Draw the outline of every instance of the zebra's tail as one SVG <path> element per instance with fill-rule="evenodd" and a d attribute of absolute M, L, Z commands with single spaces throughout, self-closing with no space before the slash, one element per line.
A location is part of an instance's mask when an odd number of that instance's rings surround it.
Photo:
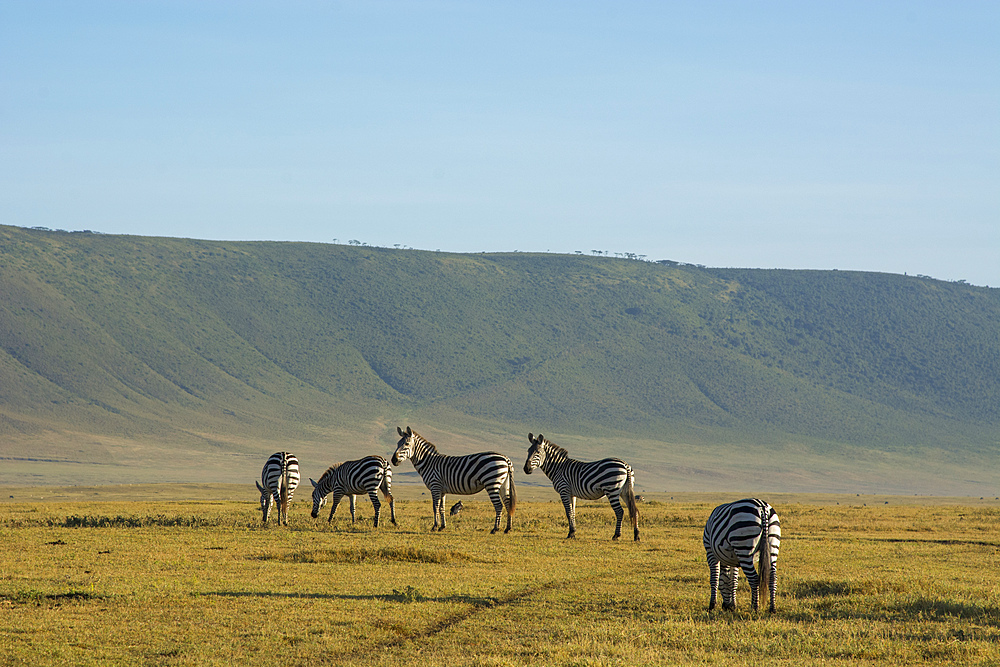
<path fill-rule="evenodd" d="M 764 606 L 765 598 L 770 601 L 772 554 L 771 549 L 769 529 L 770 523 L 770 513 L 769 508 L 762 508 L 761 542 L 759 550 L 758 564 L 759 576 L 759 587 L 758 591 L 760 608 Z"/>
<path fill-rule="evenodd" d="M 279 495 L 278 499 L 279 503 L 279 524 L 283 523 L 287 526 L 287 515 L 289 500 L 289 471 L 286 464 L 279 480 Z"/>
<path fill-rule="evenodd" d="M 515 511 L 517 497 L 513 474 L 514 470 L 512 462 L 508 467 L 508 489 L 509 495 L 508 516 L 511 519 Z"/>
<path fill-rule="evenodd" d="M 626 480 L 622 490 L 622 494 L 625 498 L 634 532 L 634 541 L 640 541 L 638 524 L 639 518 L 639 512 L 635 496 L 634 487 L 634 472 L 629 468 Z"/>

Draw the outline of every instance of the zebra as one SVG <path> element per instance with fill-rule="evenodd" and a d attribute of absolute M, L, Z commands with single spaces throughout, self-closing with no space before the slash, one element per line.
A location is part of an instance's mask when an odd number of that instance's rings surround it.
<path fill-rule="evenodd" d="M 779 516 L 767 502 L 756 498 L 749 498 L 718 506 L 712 512 L 706 524 L 703 539 L 710 573 L 711 595 L 709 610 L 714 609 L 721 578 L 722 608 L 730 610 L 735 609 L 735 599 L 740 569 L 744 572 L 750 585 L 753 611 L 758 611 L 758 590 L 768 590 L 770 598 L 769 612 L 774 614 L 777 585 L 777 561 L 781 536 Z M 755 570 L 755 555 L 757 559 L 757 570 Z"/>
<path fill-rule="evenodd" d="M 262 520 L 265 524 L 269 517 L 273 501 L 278 507 L 278 523 L 288 526 L 287 515 L 288 505 L 299 482 L 299 464 L 297 458 L 289 452 L 276 452 L 266 461 L 261 474 L 261 482 L 257 482 L 257 487 L 260 492 L 260 505 L 262 513 Z"/>
<path fill-rule="evenodd" d="M 328 494 L 332 493 L 333 497 L 328 522 L 332 520 L 333 516 L 340 501 L 345 495 L 349 497 L 352 523 L 356 522 L 356 494 L 366 493 L 371 501 L 375 511 L 374 526 L 378 528 L 380 517 L 381 503 L 378 497 L 379 489 L 389 504 L 391 522 L 397 526 L 393 497 L 391 493 L 391 469 L 385 458 L 373 455 L 357 460 L 336 464 L 327 469 L 317 482 L 309 478 L 313 488 L 312 498 L 313 504 L 311 516 L 316 519 L 321 507 L 326 504 Z"/>
<path fill-rule="evenodd" d="M 525 474 L 530 474 L 536 468 L 540 468 L 551 481 L 562 500 L 569 524 L 568 538 L 574 538 L 576 531 L 576 499 L 597 500 L 606 495 L 616 516 L 616 528 L 612 540 L 620 539 L 624 512 L 619 498 L 624 496 L 634 532 L 634 541 L 641 540 L 638 525 L 639 513 L 634 492 L 634 474 L 632 468 L 621 459 L 608 458 L 592 462 L 583 462 L 570 458 L 567 451 L 546 439 L 540 433 L 537 437 L 529 432 L 528 439 L 531 444 L 524 467 Z"/>
<path fill-rule="evenodd" d="M 493 452 L 483 452 L 462 456 L 449 456 L 440 454 L 434 445 L 415 432 L 408 426 L 405 432 L 397 426 L 400 439 L 391 460 L 396 467 L 409 458 L 431 493 L 434 518 L 434 529 L 444 530 L 446 526 L 445 511 L 446 494 L 472 495 L 486 489 L 496 511 L 495 523 L 491 535 L 499 530 L 503 509 L 507 511 L 506 533 L 510 531 L 516 503 L 516 494 L 513 477 L 513 464 L 507 456 Z"/>

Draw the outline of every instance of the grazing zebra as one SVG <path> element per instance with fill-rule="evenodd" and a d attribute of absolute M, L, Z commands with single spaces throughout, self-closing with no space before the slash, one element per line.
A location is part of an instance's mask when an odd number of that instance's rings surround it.
<path fill-rule="evenodd" d="M 313 505 L 311 516 L 316 519 L 321 507 L 326 504 L 328 494 L 332 493 L 333 497 L 328 522 L 332 520 L 335 511 L 340 501 L 345 495 L 349 497 L 352 523 L 356 522 L 356 494 L 367 493 L 375 510 L 374 527 L 378 528 L 380 517 L 381 503 L 377 495 L 380 489 L 389 504 L 392 524 L 397 525 L 394 507 L 394 500 L 391 494 L 391 469 L 387 461 L 381 456 L 369 456 L 359 460 L 349 461 L 334 465 L 327 469 L 318 482 L 310 479 L 313 489 L 312 497 Z"/>
<path fill-rule="evenodd" d="M 531 444 L 524 467 L 525 474 L 530 474 L 536 468 L 540 468 L 551 481 L 562 500 L 569 523 L 568 539 L 575 537 L 576 523 L 576 499 L 596 500 L 606 495 L 616 516 L 616 527 L 613 540 L 620 539 L 624 514 L 619 497 L 624 496 L 634 531 L 634 541 L 640 541 L 638 523 L 639 515 L 634 492 L 634 472 L 628 464 L 618 458 L 608 458 L 592 462 L 583 462 L 570 458 L 567 451 L 547 440 L 540 434 L 536 437 L 529 433 L 528 438 Z"/>
<path fill-rule="evenodd" d="M 769 590 L 770 599 L 769 612 L 774 613 L 777 584 L 777 561 L 781 535 L 779 518 L 774 509 L 765 501 L 753 497 L 722 505 L 714 509 L 706 524 L 703 539 L 710 571 L 711 595 L 709 610 L 714 609 L 721 578 L 722 604 L 723 609 L 735 609 L 735 599 L 740 569 L 745 573 L 751 588 L 752 610 L 758 611 L 758 593 L 760 589 Z M 758 562 L 756 571 L 754 560 L 755 555 Z"/>
<path fill-rule="evenodd" d="M 299 482 L 299 464 L 297 458 L 289 452 L 276 452 L 268 460 L 263 467 L 261 475 L 261 482 L 257 483 L 257 487 L 261 494 L 260 503 L 262 514 L 262 520 L 265 524 L 269 517 L 273 501 L 278 507 L 278 523 L 288 525 L 287 518 L 288 505 Z"/>
<path fill-rule="evenodd" d="M 508 511 L 505 533 L 510 531 L 516 503 L 516 495 L 513 477 L 513 463 L 504 455 L 493 452 L 483 452 L 462 456 L 449 456 L 439 454 L 435 446 L 407 427 L 405 432 L 397 426 L 401 438 L 392 457 L 392 465 L 399 465 L 409 458 L 431 493 L 434 516 L 434 529 L 445 530 L 445 504 L 446 494 L 472 495 L 486 489 L 496 511 L 495 524 L 491 534 L 499 530 L 503 510 Z"/>

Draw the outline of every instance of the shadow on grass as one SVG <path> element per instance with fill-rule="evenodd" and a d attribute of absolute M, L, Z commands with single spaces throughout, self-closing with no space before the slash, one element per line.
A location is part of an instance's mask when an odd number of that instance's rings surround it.
<path fill-rule="evenodd" d="M 452 550 L 431 550 L 408 547 L 386 547 L 377 549 L 356 548 L 342 549 L 328 549 L 301 551 L 281 554 L 268 554 L 257 557 L 262 560 L 298 563 L 351 563 L 355 564 L 376 561 L 408 562 L 415 563 L 430 563 L 477 562 L 475 558 L 467 554 Z"/>
<path fill-rule="evenodd" d="M 485 597 L 457 594 L 442 596 L 426 596 L 411 586 L 401 591 L 394 589 L 392 593 L 363 595 L 359 594 L 287 593 L 264 591 L 224 591 L 199 593 L 199 595 L 238 598 L 279 598 L 331 600 L 357 600 L 399 602 L 405 603 L 418 602 L 453 603 L 466 604 L 476 607 L 491 607 L 499 605 L 502 601 L 495 597 Z"/>
<path fill-rule="evenodd" d="M 1000 626 L 1000 607 L 942 599 L 916 597 L 908 600 L 890 599 L 901 597 L 906 593 L 903 584 L 871 580 L 849 581 L 815 580 L 795 583 L 790 589 L 790 594 L 797 599 L 814 601 L 810 609 L 786 615 L 790 620 L 852 620 L 857 619 L 895 621 L 923 620 L 942 621 L 953 619 L 973 621 L 992 626 Z M 880 598 L 873 604 L 869 599 L 873 597 Z M 863 602 L 858 598 L 868 598 Z"/>
<path fill-rule="evenodd" d="M 85 591 L 74 590 L 63 593 L 45 593 L 34 590 L 24 590 L 9 594 L 0 595 L 0 600 L 16 604 L 32 604 L 39 605 L 48 603 L 53 604 L 59 604 L 67 602 L 82 602 L 98 600 L 106 600 L 110 598 L 108 595 Z"/>
<path fill-rule="evenodd" d="M 920 538 L 875 538 L 871 540 L 875 542 L 900 543 L 918 543 L 935 544 L 951 546 L 978 546 L 996 548 L 1000 548 L 1000 543 L 989 541 L 960 539 L 944 538 L 940 539 Z"/>

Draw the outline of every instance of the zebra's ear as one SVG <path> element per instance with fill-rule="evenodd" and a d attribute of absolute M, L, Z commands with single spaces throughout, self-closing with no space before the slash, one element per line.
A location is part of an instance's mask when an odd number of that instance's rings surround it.
<path fill-rule="evenodd" d="M 258 490 L 262 493 L 266 492 L 265 491 L 265 490 L 261 485 L 260 483 L 255 480 L 255 484 L 256 484 Z"/>
<path fill-rule="evenodd" d="M 532 433 L 530 431 L 528 434 L 528 438 L 529 442 L 534 442 L 534 437 Z"/>
<path fill-rule="evenodd" d="M 412 432 L 411 427 L 408 426 L 406 432 L 407 435 L 412 435 Z"/>
<path fill-rule="evenodd" d="M 309 478 L 309 480 L 314 488 L 318 485 L 317 484 L 312 478 Z"/>
<path fill-rule="evenodd" d="M 397 426 L 397 430 L 400 436 L 405 436 L 405 434 L 400 427 Z"/>

